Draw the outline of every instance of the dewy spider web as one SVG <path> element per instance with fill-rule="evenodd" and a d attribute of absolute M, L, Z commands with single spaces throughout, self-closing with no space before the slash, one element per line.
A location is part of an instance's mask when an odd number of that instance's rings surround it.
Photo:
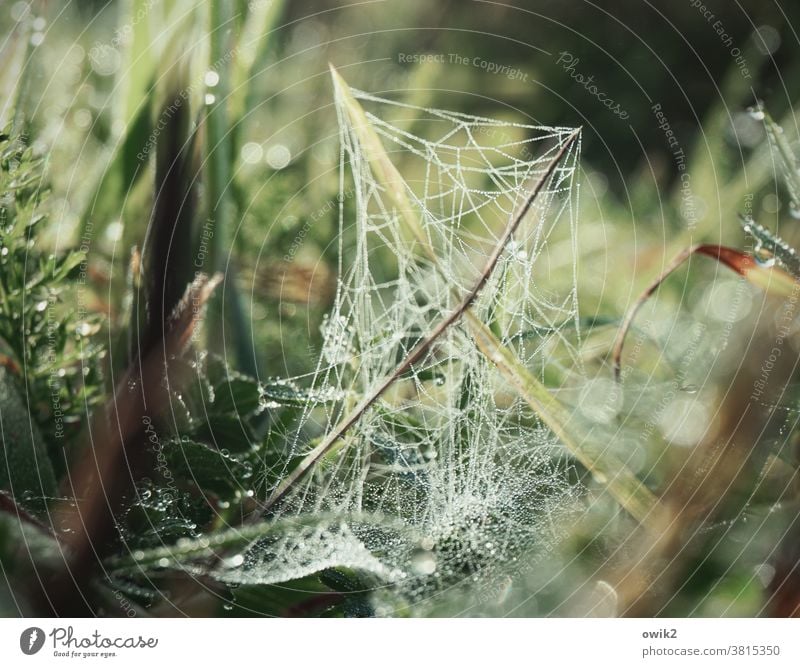
<path fill-rule="evenodd" d="M 559 524 L 576 503 L 577 491 L 567 480 L 568 459 L 558 442 L 506 383 L 459 322 L 439 337 L 438 342 L 369 409 L 328 454 L 271 509 L 277 520 L 303 527 L 255 544 L 241 561 L 217 574 L 230 582 L 268 583 L 296 578 L 337 564 L 369 573 L 420 600 L 422 594 L 498 573 L 524 552 L 545 547 L 559 539 Z M 364 397 L 376 388 L 475 284 L 479 272 L 509 222 L 575 129 L 513 124 L 451 112 L 417 108 L 354 91 L 367 110 L 367 119 L 406 181 L 387 185 L 405 188 L 437 262 L 428 259 L 403 224 L 360 139 L 338 95 L 337 101 L 341 143 L 339 280 L 334 307 L 323 325 L 323 350 L 314 374 L 297 380 L 323 401 L 308 404 L 282 437 L 288 445 L 282 470 L 269 470 L 265 477 L 283 479 L 291 472 L 290 463 L 306 453 Z M 580 145 L 575 141 L 550 176 L 471 309 L 531 369 L 544 378 L 546 369 L 558 366 L 555 349 L 574 367 L 579 337 L 576 289 L 576 172 Z M 410 117 L 419 136 L 381 118 L 389 113 Z M 309 528 L 308 517 L 321 517 Z"/>

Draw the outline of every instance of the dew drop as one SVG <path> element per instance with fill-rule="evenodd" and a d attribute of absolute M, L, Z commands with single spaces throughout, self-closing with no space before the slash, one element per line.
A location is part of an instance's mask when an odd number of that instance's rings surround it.
<path fill-rule="evenodd" d="M 760 102 L 756 105 L 748 108 L 747 111 L 750 117 L 754 120 L 758 121 L 762 121 L 765 119 L 766 115 Z"/>
<path fill-rule="evenodd" d="M 207 87 L 212 88 L 217 86 L 219 82 L 220 78 L 218 73 L 214 70 L 210 70 L 206 72 L 204 78 L 204 82 Z"/>
<path fill-rule="evenodd" d="M 754 250 L 754 257 L 757 264 L 764 268 L 770 268 L 776 264 L 776 258 L 772 253 L 763 247 L 756 247 Z"/>
<path fill-rule="evenodd" d="M 431 575 L 436 571 L 437 565 L 436 558 L 434 554 L 427 550 L 419 550 L 412 556 L 411 563 L 411 568 L 415 574 L 423 576 Z"/>
<path fill-rule="evenodd" d="M 233 568 L 241 566 L 244 562 L 244 557 L 241 553 L 231 557 L 225 560 L 225 565 L 229 567 Z"/>

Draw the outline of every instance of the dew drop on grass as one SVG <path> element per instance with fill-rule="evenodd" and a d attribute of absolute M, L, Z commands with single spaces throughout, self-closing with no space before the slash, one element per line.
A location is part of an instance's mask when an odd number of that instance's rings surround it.
<path fill-rule="evenodd" d="M 757 264 L 764 268 L 772 268 L 776 263 L 776 259 L 773 253 L 761 246 L 757 246 L 754 250 L 754 257 Z"/>
<path fill-rule="evenodd" d="M 753 120 L 762 121 L 767 117 L 761 105 L 760 104 L 747 108 L 748 113 Z"/>

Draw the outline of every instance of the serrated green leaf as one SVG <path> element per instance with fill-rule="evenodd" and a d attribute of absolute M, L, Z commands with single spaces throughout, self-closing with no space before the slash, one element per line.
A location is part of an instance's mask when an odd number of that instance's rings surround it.
<path fill-rule="evenodd" d="M 168 466 L 174 478 L 185 480 L 194 484 L 202 491 L 209 492 L 222 497 L 231 497 L 236 491 L 247 489 L 253 472 L 250 466 L 230 455 L 201 443 L 190 440 L 176 439 L 164 444 L 163 451 Z"/>
<path fill-rule="evenodd" d="M 249 451 L 255 439 L 250 426 L 237 415 L 221 415 L 213 414 L 201 420 L 198 426 L 193 430 L 192 434 L 195 438 L 221 449 L 227 449 L 237 453 Z"/>
<path fill-rule="evenodd" d="M 236 377 L 222 383 L 214 388 L 214 400 L 212 408 L 213 412 L 218 415 L 239 415 L 243 417 L 251 415 L 258 411 L 262 407 L 261 392 L 257 381 L 242 377 Z"/>
<path fill-rule="evenodd" d="M 56 493 L 56 481 L 51 461 L 48 456 L 38 428 L 25 407 L 12 376 L 4 366 L 0 365 L 0 440 L 2 456 L 0 463 L 0 488 L 8 490 L 17 501 L 36 510 L 44 509 L 45 500 Z"/>

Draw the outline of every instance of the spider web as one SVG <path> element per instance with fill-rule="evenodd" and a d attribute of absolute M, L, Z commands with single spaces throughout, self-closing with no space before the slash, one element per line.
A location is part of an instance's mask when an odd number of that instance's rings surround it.
<path fill-rule="evenodd" d="M 424 601 L 464 582 L 487 581 L 515 565 L 525 552 L 546 549 L 561 539 L 565 517 L 577 507 L 578 489 L 568 479 L 570 461 L 560 444 L 502 378 L 494 364 L 478 350 L 466 327 L 459 322 L 447 329 L 428 353 L 373 404 L 324 459 L 271 510 L 276 520 L 290 521 L 316 515 L 327 517 L 317 528 L 250 546 L 242 565 L 219 574 L 227 581 L 266 583 L 291 579 L 335 564 L 375 575 L 421 609 Z M 336 97 L 341 139 L 340 178 L 339 278 L 334 305 L 323 326 L 323 346 L 314 373 L 295 380 L 314 396 L 337 398 L 306 405 L 280 436 L 287 446 L 279 469 L 265 469 L 265 479 L 285 479 L 292 467 L 364 397 L 374 390 L 475 284 L 488 255 L 575 129 L 516 124 L 446 111 L 419 108 L 353 91 L 404 183 L 380 182 L 340 97 Z M 576 287 L 576 175 L 580 146 L 576 140 L 551 174 L 471 309 L 526 366 L 544 378 L 554 368 L 577 365 L 580 336 Z M 403 187 L 438 262 L 425 256 L 403 223 L 386 187 Z"/>

